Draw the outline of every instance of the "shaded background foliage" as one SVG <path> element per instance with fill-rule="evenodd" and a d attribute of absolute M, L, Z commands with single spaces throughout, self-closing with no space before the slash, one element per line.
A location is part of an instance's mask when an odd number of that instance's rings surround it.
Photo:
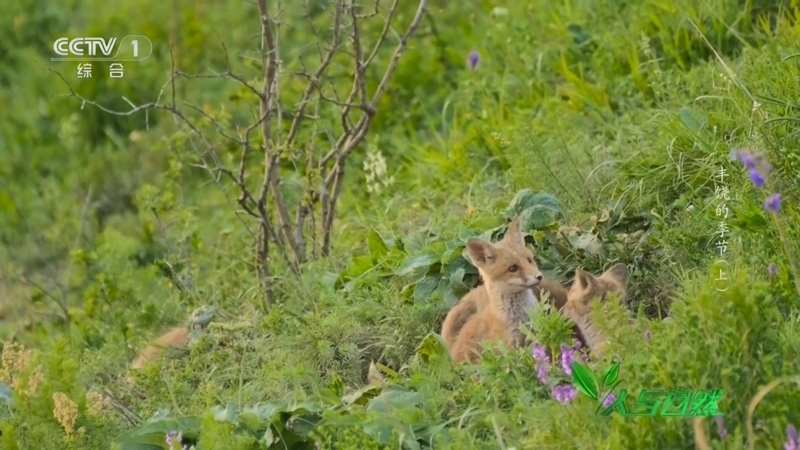
<path fill-rule="evenodd" d="M 472 235 L 498 236 L 516 207 L 536 193 L 546 197 L 544 211 L 530 217 L 530 242 L 547 274 L 567 283 L 578 266 L 596 273 L 620 260 L 631 273 L 628 314 L 638 314 L 635 325 L 626 328 L 623 307 L 603 313 L 629 391 L 653 387 L 723 388 L 728 437 L 723 441 L 710 423 L 704 425 L 713 448 L 747 448 L 747 404 L 763 384 L 798 371 L 798 299 L 778 235 L 761 206 L 763 196 L 727 156 L 734 146 L 764 152 L 773 165 L 769 188 L 784 194 L 783 222 L 797 243 L 797 168 L 798 28 L 796 2 L 652 0 L 628 3 L 580 0 L 567 3 L 432 2 L 382 101 L 369 138 L 351 158 L 335 230 L 333 256 L 309 262 L 297 278 L 281 266 L 274 284 L 281 302 L 266 308 L 253 269 L 252 238 L 236 215 L 232 191 L 195 167 L 193 143 L 166 112 L 119 117 L 79 103 L 49 68 L 60 72 L 82 96 L 119 111 L 154 99 L 170 72 L 170 41 L 178 69 L 190 74 L 225 70 L 224 43 L 234 69 L 256 79 L 259 36 L 254 4 L 195 2 L 136 3 L 19 1 L 0 12 L 0 84 L 0 334 L 36 350 L 20 371 L 11 406 L 0 414 L 3 448 L 107 448 L 115 437 L 129 449 L 164 448 L 164 433 L 181 428 L 188 441 L 209 448 L 279 448 L 266 434 L 308 449 L 318 439 L 325 448 L 495 448 L 499 439 L 509 448 L 695 448 L 691 422 L 594 417 L 590 403 L 558 404 L 537 380 L 531 356 L 523 351 L 485 360 L 475 376 L 450 365 L 435 334 L 449 306 L 479 279 L 461 254 L 464 240 Z M 117 81 L 96 70 L 92 79 L 76 80 L 70 63 L 50 63 L 51 41 L 60 36 L 120 36 L 146 34 L 155 44 L 153 55 Z M 218 308 L 216 321 L 192 347 L 136 374 L 134 387 L 123 382 L 127 362 L 151 339 L 204 303 Z M 178 84 L 179 96 L 227 124 L 246 117 L 254 102 L 238 86 L 221 80 L 194 80 Z M 798 423 L 796 386 L 780 385 L 759 404 L 752 420 L 758 448 L 781 448 L 787 423 Z M 732 195 L 728 260 L 736 277 L 724 295 L 710 287 L 716 225 L 713 176 L 725 166 Z M 286 60 L 316 55 L 300 5 L 286 5 L 282 47 Z M 369 193 L 363 161 L 379 149 L 395 184 Z M 78 434 L 69 438 L 53 414 L 57 391 L 76 402 Z M 362 386 L 371 359 L 400 374 L 385 388 Z M 327 25 L 326 1 L 311 2 L 319 29 Z M 286 196 L 292 199 L 299 181 L 284 164 Z M 551 320 L 540 333 L 558 346 L 558 324 Z M 110 398 L 104 414 L 96 415 L 95 392 Z M 239 155 L 218 138 L 221 156 L 231 162 Z M 482 57 L 473 71 L 464 60 L 471 49 Z M 415 5 L 403 3 L 398 20 L 408 22 Z M 765 266 L 777 262 L 778 275 L 767 279 Z M 4 351 L 3 369 L 13 366 L 11 352 Z M 133 445 L 137 434 L 150 444 Z"/>

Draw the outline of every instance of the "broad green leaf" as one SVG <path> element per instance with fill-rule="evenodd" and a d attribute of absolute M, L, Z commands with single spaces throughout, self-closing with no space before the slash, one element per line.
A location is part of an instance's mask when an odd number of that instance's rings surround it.
<path fill-rule="evenodd" d="M 453 291 L 458 293 L 459 292 L 463 293 L 469 290 L 468 287 L 464 284 L 463 279 L 466 273 L 464 268 L 459 268 L 450 274 L 449 279 L 449 284 Z"/>
<path fill-rule="evenodd" d="M 445 264 L 442 272 L 446 275 L 452 274 L 454 272 L 460 269 L 463 269 L 465 275 L 474 274 L 478 274 L 477 268 L 471 263 L 469 259 L 465 259 L 463 256 L 463 247 L 460 247 L 458 253 L 449 263 Z"/>
<path fill-rule="evenodd" d="M 563 214 L 558 210 L 546 205 L 538 204 L 530 207 L 522 211 L 520 215 L 521 224 L 523 232 L 527 232 L 533 230 L 543 229 L 557 222 L 557 218 Z"/>
<path fill-rule="evenodd" d="M 453 291 L 449 284 L 442 289 L 442 300 L 444 304 L 451 307 L 456 304 L 459 298 Z"/>
<path fill-rule="evenodd" d="M 261 419 L 255 412 L 251 411 L 244 411 L 237 416 L 238 423 L 246 429 L 252 432 L 258 432 L 258 431 L 269 427 L 269 423 Z"/>
<path fill-rule="evenodd" d="M 357 278 L 365 274 L 374 268 L 373 261 L 371 256 L 367 255 L 362 255 L 351 259 L 345 271 L 346 277 L 350 279 Z"/>
<path fill-rule="evenodd" d="M 179 431 L 188 438 L 195 439 L 199 436 L 201 423 L 199 418 L 191 416 L 177 418 L 165 417 L 159 417 L 151 419 L 141 426 L 120 435 L 114 441 L 118 443 L 147 444 L 157 445 L 162 444 L 167 433 L 175 430 Z"/>
<path fill-rule="evenodd" d="M 607 253 L 606 252 L 596 235 L 589 232 L 579 234 L 575 234 L 569 237 L 570 244 L 575 248 L 581 249 L 591 254 L 603 256 Z"/>
<path fill-rule="evenodd" d="M 374 397 L 380 393 L 382 389 L 380 385 L 368 385 L 343 397 L 342 402 L 347 406 L 355 404 L 362 405 L 366 405 L 370 398 Z"/>
<path fill-rule="evenodd" d="M 235 423 L 236 418 L 239 412 L 238 405 L 231 403 L 229 403 L 224 407 L 220 405 L 211 408 L 211 412 L 215 420 L 222 422 Z"/>
<path fill-rule="evenodd" d="M 447 354 L 447 349 L 446 344 L 441 336 L 436 333 L 429 333 L 423 340 L 416 350 L 416 353 L 423 363 L 428 363 L 431 357 L 437 355 L 441 356 Z"/>
<path fill-rule="evenodd" d="M 403 276 L 407 275 L 416 269 L 429 266 L 435 262 L 439 261 L 440 256 L 435 256 L 431 254 L 424 254 L 426 255 L 411 256 L 405 259 L 398 268 L 393 272 L 397 276 Z"/>
<path fill-rule="evenodd" d="M 386 242 L 381 236 L 374 228 L 370 228 L 368 240 L 369 251 L 372 257 L 379 258 L 383 256 L 389 252 L 389 247 Z"/>
<path fill-rule="evenodd" d="M 573 361 L 572 366 L 573 378 L 576 389 L 593 400 L 597 400 L 599 395 L 599 384 L 597 379 L 588 367 L 576 361 Z"/>
<path fill-rule="evenodd" d="M 121 450 L 163 450 L 164 446 L 160 444 L 156 445 L 157 444 L 148 444 L 138 443 L 124 442 L 122 443 L 118 443 L 118 449 Z"/>
<path fill-rule="evenodd" d="M 441 279 L 441 276 L 429 274 L 420 282 L 415 286 L 414 293 L 414 300 L 417 302 L 424 302 L 428 300 L 432 294 L 436 289 Z"/>
<path fill-rule="evenodd" d="M 378 416 L 373 419 L 368 421 L 362 425 L 362 428 L 365 433 L 377 442 L 383 445 L 387 445 L 392 442 L 393 435 L 393 431 L 397 430 L 398 431 L 409 428 L 398 420 L 387 416 Z"/>
<path fill-rule="evenodd" d="M 327 272 L 322 275 L 322 285 L 331 288 L 335 289 L 339 287 L 342 283 L 342 277 L 337 273 L 331 272 Z"/>
<path fill-rule="evenodd" d="M 695 118 L 692 110 L 685 106 L 680 109 L 679 114 L 681 120 L 686 127 L 693 132 L 699 131 L 700 125 Z"/>
<path fill-rule="evenodd" d="M 370 400 L 366 410 L 371 412 L 375 412 L 388 415 L 394 415 L 398 410 L 415 407 L 421 403 L 423 399 L 422 395 L 418 392 L 410 391 L 400 387 L 390 385 L 378 396 Z"/>
<path fill-rule="evenodd" d="M 474 237 L 479 237 L 480 233 L 474 231 L 466 227 L 462 227 L 459 231 L 458 237 L 458 241 L 462 244 L 466 244 L 467 240 Z"/>
<path fill-rule="evenodd" d="M 519 191 L 512 200 L 508 208 L 502 214 L 504 218 L 511 219 L 529 207 L 533 203 L 530 203 L 535 194 L 532 190 L 526 188 Z"/>
<path fill-rule="evenodd" d="M 321 421 L 322 419 L 321 415 L 314 413 L 296 415 L 289 419 L 286 424 L 286 427 L 302 438 L 306 438 L 315 428 Z"/>
<path fill-rule="evenodd" d="M 619 369 L 620 363 L 616 361 L 605 373 L 602 378 L 602 386 L 605 387 L 610 386 L 617 380 L 619 373 Z"/>
<path fill-rule="evenodd" d="M 529 189 L 521 189 L 512 200 L 510 206 L 504 211 L 503 216 L 508 219 L 512 219 L 515 215 L 521 215 L 526 210 L 535 207 L 545 208 L 554 211 L 557 216 L 563 216 L 564 212 L 563 207 L 559 201 L 551 194 L 543 192 L 541 193 L 535 193 Z M 535 228 L 528 228 L 523 220 L 523 231 L 529 231 Z"/>

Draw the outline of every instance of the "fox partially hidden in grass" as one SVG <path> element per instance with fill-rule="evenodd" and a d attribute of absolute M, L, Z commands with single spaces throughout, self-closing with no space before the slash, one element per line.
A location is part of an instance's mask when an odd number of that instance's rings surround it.
<path fill-rule="evenodd" d="M 208 306 L 202 306 L 194 311 L 190 316 L 185 326 L 172 328 L 149 345 L 134 359 L 131 365 L 131 369 L 140 369 L 144 364 L 157 359 L 165 348 L 183 348 L 189 343 L 196 328 L 202 329 L 206 327 L 213 317 L 215 312 L 215 308 Z"/>
<path fill-rule="evenodd" d="M 556 282 L 544 278 L 534 260 L 532 252 L 526 247 L 519 217 L 514 217 L 502 241 L 492 244 L 478 238 L 471 238 L 466 242 L 467 251 L 485 283 L 473 289 L 449 312 L 442 326 L 442 336 L 450 351 L 453 361 L 457 363 L 465 361 L 476 363 L 483 340 L 502 341 L 508 348 L 516 348 L 524 345 L 525 339 L 519 327 L 528 321 L 526 309 L 540 300 L 542 290 L 548 291 L 555 306 L 559 311 L 567 302 L 567 290 Z"/>
<path fill-rule="evenodd" d="M 602 355 L 602 347 L 607 338 L 598 330 L 591 317 L 592 302 L 605 302 L 610 294 L 615 294 L 619 301 L 624 301 L 626 296 L 628 276 L 626 266 L 620 262 L 609 269 L 601 275 L 596 277 L 579 269 L 576 270 L 575 279 L 567 295 L 567 301 L 563 311 L 576 325 L 580 332 L 581 339 L 593 354 Z"/>

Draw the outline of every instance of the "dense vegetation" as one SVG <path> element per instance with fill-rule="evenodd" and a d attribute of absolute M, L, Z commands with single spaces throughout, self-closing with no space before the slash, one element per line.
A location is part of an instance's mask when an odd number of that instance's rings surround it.
<path fill-rule="evenodd" d="M 791 424 L 800 425 L 800 248 L 798 113 L 800 93 L 800 13 L 794 1 L 647 0 L 635 2 L 580 0 L 561 2 L 429 1 L 380 98 L 374 98 L 404 32 L 415 20 L 419 1 L 401 1 L 387 33 L 382 26 L 392 2 L 338 10 L 332 1 L 285 2 L 271 29 L 279 55 L 269 126 L 245 135 L 269 93 L 261 90 L 271 59 L 263 53 L 258 6 L 249 2 L 47 2 L 23 0 L 4 7 L 0 43 L 0 332 L 4 341 L 0 369 L 0 447 L 7 449 L 96 449 L 153 450 L 161 448 L 232 449 L 544 449 L 792 449 Z M 497 238 L 515 214 L 522 216 L 541 269 L 566 284 L 579 267 L 594 274 L 622 261 L 629 271 L 628 302 L 597 310 L 595 319 L 612 337 L 606 359 L 587 363 L 597 375 L 618 360 L 620 385 L 633 397 L 643 389 L 722 389 L 722 419 L 600 416 L 591 398 L 563 394 L 570 381 L 555 360 L 543 385 L 531 348 L 486 357 L 478 367 L 453 367 L 437 333 L 448 310 L 479 278 L 462 254 L 467 237 Z M 105 63 L 95 63 L 93 78 L 78 79 L 74 62 L 51 62 L 53 40 L 63 36 L 121 37 L 132 34 L 149 36 L 155 51 L 145 62 L 125 63 L 125 78 L 108 78 Z M 128 363 L 153 339 L 203 305 L 213 307 L 214 319 L 184 348 L 133 372 Z M 570 341 L 565 318 L 534 312 L 533 327 L 540 344 L 556 351 Z M 291 126 L 310 79 L 317 83 L 293 141 Z M 371 117 L 363 142 L 347 141 L 347 130 Z M 321 79 L 310 75 L 333 46 L 339 50 Z M 359 40 L 344 33 L 336 47 L 336 25 L 359 23 Z M 377 363 L 388 383 L 366 385 L 371 360 Z M 276 178 L 258 201 L 266 164 L 271 162 Z M 354 72 L 353 54 L 368 55 L 377 49 L 363 70 Z M 363 99 L 376 99 L 372 117 Z"/>

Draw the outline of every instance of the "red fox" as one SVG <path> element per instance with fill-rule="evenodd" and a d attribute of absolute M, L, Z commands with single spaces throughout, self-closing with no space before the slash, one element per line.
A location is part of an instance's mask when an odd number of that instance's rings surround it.
<path fill-rule="evenodd" d="M 567 301 L 563 311 L 576 325 L 580 332 L 581 338 L 592 353 L 598 355 L 602 354 L 602 346 L 606 339 L 593 323 L 591 316 L 591 304 L 596 301 L 604 302 L 609 294 L 616 294 L 621 302 L 626 298 L 628 276 L 625 264 L 619 263 L 610 268 L 600 276 L 596 277 L 579 269 L 576 270 L 575 279 L 567 295 Z"/>
<path fill-rule="evenodd" d="M 177 348 L 186 346 L 189 342 L 195 327 L 196 326 L 203 328 L 207 326 L 214 314 L 214 307 L 204 306 L 194 311 L 191 315 L 185 327 L 176 327 L 171 329 L 145 348 L 133 361 L 131 365 L 131 369 L 139 369 L 145 364 L 158 358 L 164 348 Z"/>
<path fill-rule="evenodd" d="M 485 283 L 473 289 L 449 313 L 443 324 L 442 335 L 449 349 L 454 363 L 466 361 L 477 363 L 482 342 L 487 340 L 502 341 L 509 349 L 524 345 L 525 339 L 519 328 L 520 324 L 529 321 L 526 309 L 537 302 L 542 289 L 549 291 L 558 310 L 566 301 L 566 289 L 551 280 L 543 284 L 543 275 L 533 259 L 533 254 L 525 245 L 519 217 L 515 217 L 510 224 L 504 238 L 499 242 L 492 244 L 478 238 L 470 238 L 467 242 L 467 251 Z"/>

